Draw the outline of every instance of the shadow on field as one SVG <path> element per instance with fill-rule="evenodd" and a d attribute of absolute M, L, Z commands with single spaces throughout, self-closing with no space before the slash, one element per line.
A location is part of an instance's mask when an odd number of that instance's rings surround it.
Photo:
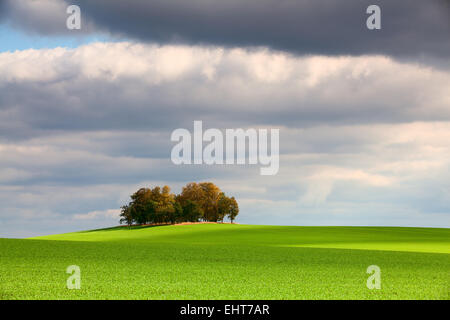
<path fill-rule="evenodd" d="M 129 231 L 143 229 L 158 227 L 162 227 L 171 226 L 170 224 L 166 224 L 162 225 L 140 225 L 128 227 L 129 226 L 119 226 L 107 228 L 95 229 L 83 231 L 76 232 L 79 233 L 84 233 L 99 232 L 118 231 L 118 230 Z"/>

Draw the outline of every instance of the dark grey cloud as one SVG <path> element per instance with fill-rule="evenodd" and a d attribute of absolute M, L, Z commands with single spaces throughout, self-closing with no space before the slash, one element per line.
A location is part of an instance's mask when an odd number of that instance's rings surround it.
<path fill-rule="evenodd" d="M 382 54 L 409 59 L 428 61 L 433 64 L 440 65 L 447 61 L 450 54 L 450 0 L 375 0 L 320 0 L 229 0 L 225 1 L 207 0 L 136 0 L 132 1 L 114 0 L 98 0 L 94 1 L 82 0 L 44 0 L 40 1 L 18 0 L 1 0 L 0 5 L 0 17 L 5 14 L 12 25 L 30 32 L 45 35 L 58 35 L 65 34 L 75 36 L 92 32 L 106 32 L 122 38 L 161 43 L 176 43 L 241 47 L 264 46 L 297 54 L 347 55 Z M 69 4 L 78 4 L 82 9 L 82 30 L 75 32 L 67 30 L 65 23 L 67 15 L 65 10 Z M 382 29 L 374 31 L 366 29 L 367 7 L 372 4 L 380 5 L 382 13 Z"/>
<path fill-rule="evenodd" d="M 342 1 L 328 0 L 229 0 L 225 1 L 207 0 L 179 0 L 171 1 L 161 0 L 145 1 L 99 0 L 93 1 L 79 0 L 74 3 L 79 4 L 85 14 L 100 27 L 115 33 L 145 41 L 172 42 L 234 46 L 266 46 L 299 54 L 349 55 L 372 54 L 383 54 L 408 57 L 433 56 L 449 58 L 450 52 L 450 2 L 445 0 L 375 0 Z M 382 13 L 382 30 L 371 31 L 366 28 L 366 8 L 372 4 L 380 5 Z"/>
<path fill-rule="evenodd" d="M 94 32 L 94 26 L 85 16 L 83 20 L 82 29 L 75 32 L 67 29 L 66 22 L 68 15 L 66 11 L 70 1 L 58 0 L 0 0 L 0 22 L 8 22 L 12 27 L 21 29 L 31 34 L 38 35 L 68 35 L 76 37 L 82 36 Z"/>
<path fill-rule="evenodd" d="M 0 0 L 0 21 L 2 21 L 2 20 L 5 15 L 5 4 L 4 0 Z"/>

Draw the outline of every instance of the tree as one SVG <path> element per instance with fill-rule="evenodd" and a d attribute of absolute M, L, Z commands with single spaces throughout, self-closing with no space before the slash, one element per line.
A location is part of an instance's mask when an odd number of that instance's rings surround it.
<path fill-rule="evenodd" d="M 231 201 L 230 200 L 222 191 L 219 196 L 218 205 L 218 220 L 222 221 L 223 223 L 224 218 L 229 214 Z"/>
<path fill-rule="evenodd" d="M 186 221 L 184 219 L 183 208 L 179 202 L 174 198 L 173 202 L 174 212 L 173 217 L 174 215 L 174 220 L 170 222 L 172 223 L 178 222 L 182 222 Z"/>
<path fill-rule="evenodd" d="M 183 208 L 183 213 L 184 221 L 194 222 L 198 222 L 198 220 L 202 217 L 204 213 L 202 208 L 195 201 L 187 200 L 184 207 Z"/>
<path fill-rule="evenodd" d="M 230 200 L 230 207 L 229 211 L 228 216 L 231 222 L 232 223 L 233 223 L 235 219 L 239 212 L 239 208 L 237 202 L 234 197 L 231 197 Z"/>
<path fill-rule="evenodd" d="M 219 220 L 223 221 L 225 217 L 228 217 L 232 223 L 238 214 L 239 212 L 239 208 L 237 202 L 234 197 L 229 198 L 223 193 L 221 193 L 219 197 L 218 206 L 218 212 Z"/>
<path fill-rule="evenodd" d="M 214 184 L 210 182 L 204 182 L 199 184 L 202 189 L 204 197 L 203 202 L 204 220 L 209 221 L 219 221 L 218 212 L 218 206 L 219 196 L 221 193 L 221 189 Z"/>
<path fill-rule="evenodd" d="M 142 188 L 130 196 L 132 200 L 130 204 L 131 210 L 131 214 L 135 222 L 139 224 L 143 224 L 150 223 L 154 221 L 156 215 L 156 211 L 157 203 L 153 199 L 152 190 L 148 188 Z"/>
<path fill-rule="evenodd" d="M 130 227 L 133 223 L 133 217 L 131 213 L 131 209 L 130 205 L 125 205 L 121 207 L 120 220 L 120 224 L 125 223 Z"/>
<path fill-rule="evenodd" d="M 152 190 L 153 200 L 156 204 L 156 222 L 159 223 L 168 223 L 166 222 L 175 223 L 175 211 L 174 204 L 175 196 L 169 191 L 171 191 L 168 186 L 164 186 L 161 191 L 160 187 L 156 187 Z"/>
<path fill-rule="evenodd" d="M 190 202 L 195 202 L 201 209 L 202 207 L 202 216 L 199 218 L 204 218 L 204 211 L 203 209 L 206 197 L 204 191 L 199 184 L 195 183 L 190 183 L 183 187 L 181 194 L 180 194 L 177 198 L 184 210 L 184 209 L 189 203 Z"/>
<path fill-rule="evenodd" d="M 233 222 L 239 211 L 238 205 L 234 197 L 229 198 L 214 184 L 210 182 L 205 182 L 201 183 L 190 183 L 183 187 L 181 194 L 177 195 L 173 194 L 168 186 L 164 186 L 162 189 L 158 186 L 152 188 L 141 188 L 131 195 L 131 202 L 127 205 L 121 206 L 120 223 L 126 223 L 130 226 L 134 223 L 140 224 L 155 223 L 172 223 L 189 221 L 196 222 L 200 220 L 207 221 L 223 221 L 226 216 Z"/>

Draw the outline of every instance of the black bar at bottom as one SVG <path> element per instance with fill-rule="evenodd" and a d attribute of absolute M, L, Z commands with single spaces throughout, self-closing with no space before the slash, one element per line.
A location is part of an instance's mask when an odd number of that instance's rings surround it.
<path fill-rule="evenodd" d="M 0 307 L 3 313 L 9 309 L 17 316 L 21 311 L 32 312 L 46 312 L 50 310 L 63 309 L 65 313 L 93 316 L 97 314 L 103 318 L 107 314 L 128 318 L 144 315 L 147 319 L 153 318 L 178 319 L 231 319 L 235 318 L 246 319 L 286 319 L 316 316 L 335 315 L 355 316 L 359 318 L 369 316 L 386 315 L 387 309 L 390 316 L 396 313 L 404 317 L 428 310 L 435 312 L 442 308 L 443 311 L 448 310 L 449 301 L 334 301 L 326 300 L 302 301 L 290 300 L 286 301 L 276 300 L 164 300 L 134 301 L 128 300 L 108 301 L 102 300 L 98 301 L 0 301 Z"/>

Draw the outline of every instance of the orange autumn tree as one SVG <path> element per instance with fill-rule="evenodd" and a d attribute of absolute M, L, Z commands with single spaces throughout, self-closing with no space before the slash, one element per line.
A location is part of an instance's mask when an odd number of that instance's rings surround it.
<path fill-rule="evenodd" d="M 153 188 L 142 188 L 131 195 L 131 200 L 128 204 L 121 207 L 121 215 L 120 223 L 133 224 L 159 224 L 206 221 L 214 222 L 223 221 L 227 217 L 232 223 L 240 211 L 237 202 L 234 197 L 229 198 L 214 183 L 208 182 L 197 183 L 193 182 L 187 184 L 179 195 L 173 194 L 168 186 L 161 188 L 157 186 Z"/>

